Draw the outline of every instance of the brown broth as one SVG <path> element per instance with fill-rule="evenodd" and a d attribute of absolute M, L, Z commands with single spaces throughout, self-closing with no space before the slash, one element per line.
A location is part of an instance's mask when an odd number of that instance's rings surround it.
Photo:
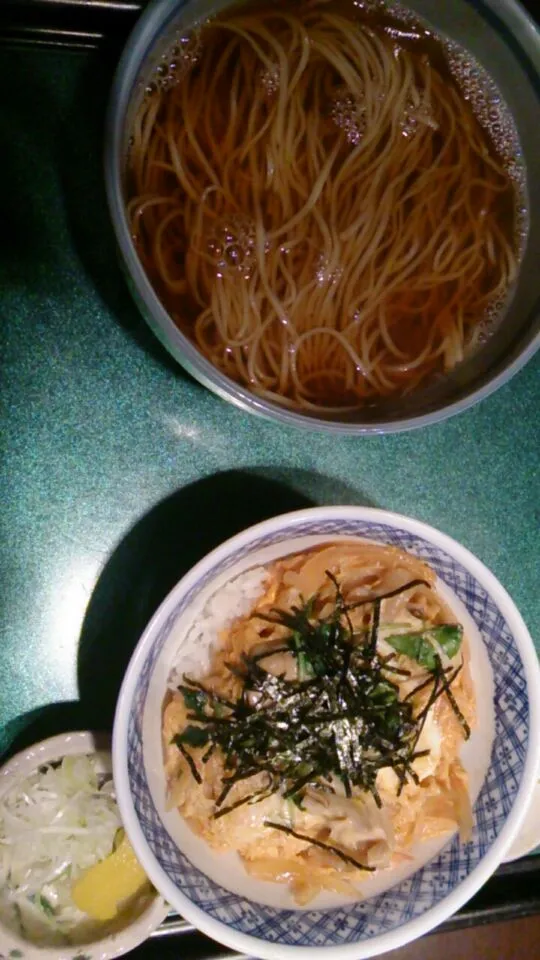
<path fill-rule="evenodd" d="M 505 183 L 493 203 L 494 218 L 507 241 L 511 243 L 518 260 L 522 249 L 525 227 L 523 216 L 523 172 L 517 148 L 508 155 L 501 152 L 500 146 L 474 115 L 473 108 L 450 64 L 446 47 L 435 34 L 411 14 L 403 10 L 393 11 L 382 6 L 350 0 L 332 0 L 331 10 L 351 20 L 351 29 L 360 24 L 400 48 L 409 51 L 417 62 L 426 62 L 458 92 L 462 111 L 469 114 L 476 127 L 480 127 L 486 156 L 507 170 Z M 173 295 L 164 283 L 143 242 L 139 238 L 138 247 L 147 272 L 159 295 L 179 327 L 192 339 L 194 324 L 201 307 L 189 292 L 181 296 Z M 389 309 L 400 312 L 400 321 L 394 332 L 396 345 L 402 350 L 419 351 L 429 332 L 421 319 L 421 295 L 408 297 L 402 294 L 394 301 L 390 300 Z M 321 407 L 362 402 L 362 396 L 357 391 L 346 389 L 330 375 L 320 376 L 313 381 Z M 291 10 L 290 0 L 275 0 L 271 3 L 250 2 L 230 7 L 216 18 L 217 22 L 237 15 L 241 8 L 266 19 L 281 9 Z M 182 82 L 182 72 L 175 71 L 173 77 L 167 66 L 151 84 L 151 96 L 155 95 L 155 87 L 161 88 L 162 105 L 158 117 L 162 117 L 167 105 L 168 88 Z M 216 124 L 214 134 L 218 143 L 225 135 L 226 101 L 229 95 L 225 79 L 216 95 L 223 97 L 223 111 L 218 102 L 213 115 Z M 169 273 L 180 280 L 183 274 L 185 250 L 180 239 L 174 256 L 168 265 Z M 200 60 L 205 54 L 205 24 L 198 32 L 195 42 L 200 52 L 188 69 L 197 73 Z M 489 291 L 497 271 L 496 262 L 491 268 L 486 260 L 486 268 L 479 282 L 480 288 Z M 410 375 L 405 372 L 397 377 L 396 393 L 410 389 Z M 165 178 L 165 190 L 178 191 L 178 182 L 173 174 Z M 436 321 L 443 328 L 446 321 L 444 312 L 435 300 Z M 502 304 L 494 305 L 493 316 L 478 317 L 480 323 L 498 318 Z M 294 5 L 293 12 L 298 16 L 305 5 L 301 2 Z M 128 194 L 132 196 L 135 191 L 128 172 Z M 237 245 L 241 258 L 243 249 L 240 241 Z M 430 374 L 439 374 L 444 371 L 434 369 Z M 329 123 L 335 131 L 335 122 L 329 118 Z M 367 393 L 365 400 L 373 398 Z M 448 205 L 453 200 L 449 194 Z"/>

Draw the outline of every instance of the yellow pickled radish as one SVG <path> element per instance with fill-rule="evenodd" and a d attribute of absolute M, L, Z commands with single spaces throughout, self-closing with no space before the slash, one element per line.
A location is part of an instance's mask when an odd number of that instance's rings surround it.
<path fill-rule="evenodd" d="M 137 859 L 126 834 L 124 832 L 119 844 L 110 855 L 90 868 L 81 875 L 72 887 L 72 897 L 76 906 L 94 919 L 104 921 L 114 919 L 122 903 L 137 894 L 149 881 Z"/>

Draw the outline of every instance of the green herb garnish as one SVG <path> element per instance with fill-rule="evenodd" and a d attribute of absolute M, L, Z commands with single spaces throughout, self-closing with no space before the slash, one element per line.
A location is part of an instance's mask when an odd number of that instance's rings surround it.
<path fill-rule="evenodd" d="M 210 731 L 200 726 L 187 726 L 181 734 L 179 734 L 173 739 L 177 746 L 179 742 L 186 745 L 197 748 L 207 745 L 210 738 Z"/>
<path fill-rule="evenodd" d="M 438 652 L 437 644 L 449 659 L 453 659 L 459 651 L 463 637 L 463 628 L 459 625 L 451 624 L 436 626 L 426 630 L 389 636 L 385 638 L 386 642 L 395 649 L 397 653 L 405 655 L 414 660 L 431 672 L 435 671 Z"/>
<path fill-rule="evenodd" d="M 39 894 L 37 898 L 37 903 L 47 917 L 52 917 L 56 914 L 53 906 L 47 898 L 43 894 Z"/>
<path fill-rule="evenodd" d="M 205 713 L 205 709 L 208 702 L 208 695 L 204 692 L 198 689 L 192 689 L 186 686 L 181 686 L 179 689 L 183 696 L 186 707 L 195 713 L 198 717 L 204 717 Z"/>

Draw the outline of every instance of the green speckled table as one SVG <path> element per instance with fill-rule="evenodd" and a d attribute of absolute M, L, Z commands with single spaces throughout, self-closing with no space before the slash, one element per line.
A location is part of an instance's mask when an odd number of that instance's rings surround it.
<path fill-rule="evenodd" d="M 540 649 L 539 531 L 540 527 L 540 355 L 501 391 L 459 418 L 412 434 L 352 440 L 298 432 L 253 419 L 220 401 L 181 372 L 145 328 L 129 298 L 117 264 L 101 183 L 101 130 L 111 70 L 103 56 L 40 51 L 17 53 L 3 51 L 0 61 L 0 144 L 3 170 L 0 215 L 1 438 L 2 454 L 0 564 L 2 636 L 0 650 L 0 752 L 66 728 L 110 725 L 119 681 L 133 645 L 152 611 L 179 576 L 213 544 L 257 519 L 309 503 L 366 503 L 407 513 L 434 525 L 464 543 L 490 567 L 515 598 Z"/>

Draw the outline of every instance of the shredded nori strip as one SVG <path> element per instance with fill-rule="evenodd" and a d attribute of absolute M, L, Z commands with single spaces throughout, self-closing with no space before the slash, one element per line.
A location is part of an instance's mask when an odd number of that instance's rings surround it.
<path fill-rule="evenodd" d="M 263 788 L 265 789 L 253 793 L 236 801 L 230 805 L 213 813 L 213 819 L 217 819 L 246 804 L 254 805 L 255 804 L 270 796 L 273 791 L 268 788 Z"/>
<path fill-rule="evenodd" d="M 371 658 L 371 657 L 375 656 L 379 625 L 380 621 L 381 601 L 378 597 L 373 603 L 372 626 L 371 624 L 370 635 L 368 645 L 368 652 L 367 656 Z"/>
<path fill-rule="evenodd" d="M 202 779 L 191 756 L 177 736 L 175 736 L 172 741 L 177 747 L 188 764 L 191 773 L 193 777 L 198 784 L 202 784 Z"/>
<path fill-rule="evenodd" d="M 345 863 L 352 865 L 361 870 L 374 873 L 376 868 L 359 862 L 339 848 L 320 840 L 298 832 L 292 828 L 285 825 L 265 820 L 263 824 L 267 827 L 275 829 L 294 837 L 299 840 L 308 842 L 339 857 Z"/>
<path fill-rule="evenodd" d="M 411 699 L 418 693 L 425 688 L 433 683 L 433 675 L 430 673 L 427 678 L 420 683 L 414 688 L 406 694 L 404 700 L 407 701 Z"/>
<path fill-rule="evenodd" d="M 275 791 L 299 804 L 308 784 L 335 793 L 334 781 L 341 781 L 346 796 L 351 797 L 354 789 L 371 793 L 378 807 L 382 804 L 375 784 L 380 770 L 391 766 L 399 780 L 398 796 L 409 779 L 419 782 L 411 763 L 426 752 L 416 750 L 428 713 L 440 695 L 446 695 L 467 736 L 471 733 L 450 689 L 461 668 L 448 675 L 436 656 L 433 670 L 402 700 L 393 677 L 410 676 L 410 672 L 391 663 L 397 654 L 381 657 L 377 651 L 382 601 L 418 585 L 431 586 L 422 579 L 413 580 L 392 591 L 347 605 L 335 575 L 326 572 L 336 591 L 334 608 L 327 617 L 318 616 L 319 596 L 286 611 L 275 609 L 269 615 L 255 612 L 252 617 L 284 626 L 288 632 L 278 646 L 252 655 L 244 654 L 240 664 L 225 664 L 232 674 L 242 680 L 242 691 L 236 702 L 217 695 L 186 674 L 179 689 L 189 710 L 189 726 L 174 739 L 198 784 L 202 781 L 187 747 L 208 747 L 201 759 L 204 764 L 215 749 L 221 750 L 226 772 L 213 816 L 220 817 L 246 803 L 258 802 Z M 298 679 L 292 680 L 267 672 L 263 660 L 277 653 L 289 653 L 296 659 Z M 237 783 L 263 773 L 269 778 L 269 785 L 223 807 L 228 794 Z M 354 633 L 349 610 L 371 603 L 370 625 L 359 633 Z M 416 715 L 413 700 L 415 694 L 431 686 L 425 705 Z"/>
<path fill-rule="evenodd" d="M 373 596 L 360 600 L 348 605 L 344 608 L 348 611 L 358 608 L 360 606 L 373 603 L 377 600 L 381 601 L 398 595 L 413 587 L 423 585 L 429 588 L 432 586 L 426 580 L 420 578 L 414 579 L 394 589 L 383 594 Z"/>
<path fill-rule="evenodd" d="M 450 681 L 445 676 L 439 656 L 436 657 L 439 674 L 443 688 L 452 708 L 464 731 L 465 739 L 469 739 L 471 735 L 471 729 L 458 705 L 450 688 L 450 684 L 455 680 L 462 668 L 463 663 L 457 668 Z"/>

